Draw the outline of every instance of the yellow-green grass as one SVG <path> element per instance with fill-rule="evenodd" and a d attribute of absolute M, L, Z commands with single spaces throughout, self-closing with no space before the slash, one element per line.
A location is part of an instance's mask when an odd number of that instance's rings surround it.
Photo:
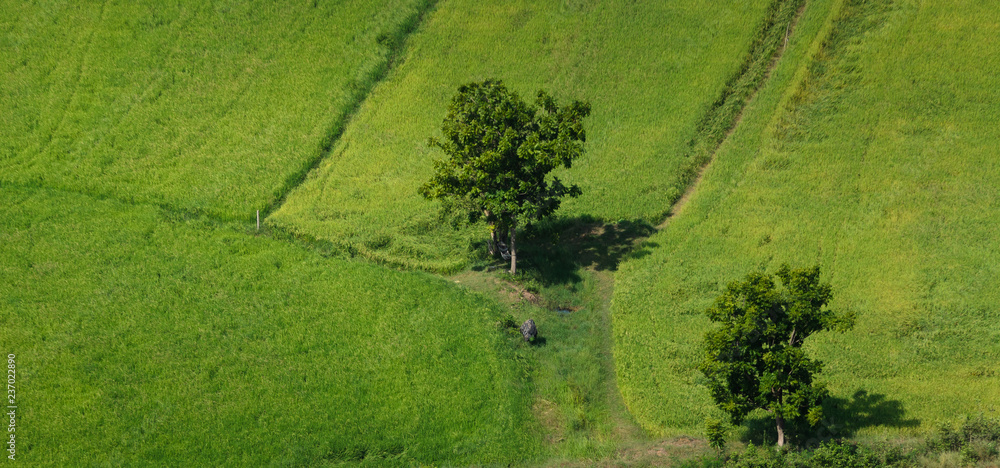
<path fill-rule="evenodd" d="M 625 402 L 644 428 L 660 434 L 699 434 L 704 417 L 717 412 L 696 368 L 702 355 L 698 346 L 710 324 L 703 312 L 726 283 L 757 269 L 773 270 L 781 263 L 822 266 L 823 279 L 833 284 L 833 308 L 858 313 L 857 327 L 846 334 L 824 333 L 813 336 L 807 350 L 827 364 L 821 377 L 837 400 L 829 404 L 821 435 L 881 437 L 924 431 L 968 413 L 1000 411 L 1000 290 L 996 286 L 1000 277 L 1000 165 L 998 161 L 1000 100 L 1000 12 L 975 0 L 954 2 L 811 0 L 788 52 L 765 89 L 745 112 L 742 124 L 720 150 L 683 212 L 651 240 L 650 255 L 623 263 L 616 278 L 613 311 L 617 371 Z"/>
<path fill-rule="evenodd" d="M 588 133 L 586 154 L 558 176 L 583 188 L 583 196 L 566 201 L 560 215 L 592 217 L 614 222 L 621 219 L 657 222 L 682 191 L 685 171 L 690 170 L 689 145 L 699 123 L 742 62 L 771 2 L 761 0 L 641 2 L 543 1 L 484 2 L 469 0 L 442 1 L 408 40 L 401 63 L 373 91 L 325 160 L 271 217 L 270 221 L 316 238 L 348 242 L 367 257 L 393 264 L 438 270 L 455 270 L 465 263 L 471 243 L 485 238 L 485 230 L 452 231 L 436 221 L 438 203 L 422 200 L 416 189 L 431 176 L 433 159 L 445 157 L 427 147 L 427 138 L 438 134 L 448 103 L 460 84 L 495 76 L 530 101 L 541 88 L 564 100 L 588 100 L 594 108 L 585 125 Z"/>
<path fill-rule="evenodd" d="M 3 187 L 0 191 L 0 342 L 4 356 L 17 355 L 17 460 L 32 466 L 109 465 L 140 466 L 311 466 L 352 462 L 372 465 L 455 464 L 497 464 L 521 461 L 539 454 L 538 431 L 530 413 L 532 389 L 527 377 L 525 348 L 501 334 L 495 323 L 502 314 L 496 303 L 424 273 L 403 273 L 368 264 L 322 257 L 306 249 L 159 208 L 96 200 L 77 194 Z"/>
<path fill-rule="evenodd" d="M 296 2 L 247 2 L 147 1 L 132 2 L 0 1 L 0 152 L 0 180 L 27 185 L 53 187 L 142 202 L 162 204 L 231 219 L 250 219 L 257 210 L 269 210 L 325 153 L 349 113 L 386 68 L 392 52 L 429 3 L 422 0 L 351 0 Z"/>

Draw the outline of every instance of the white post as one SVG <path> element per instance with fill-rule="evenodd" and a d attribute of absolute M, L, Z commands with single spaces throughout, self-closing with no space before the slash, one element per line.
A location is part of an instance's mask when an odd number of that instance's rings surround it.
<path fill-rule="evenodd" d="M 260 229 L 260 219 L 259 210 L 257 210 L 257 231 L 261 230 Z"/>

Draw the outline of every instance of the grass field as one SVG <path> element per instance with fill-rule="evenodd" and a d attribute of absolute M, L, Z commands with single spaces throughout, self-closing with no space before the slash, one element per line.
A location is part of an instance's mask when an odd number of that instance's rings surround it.
<path fill-rule="evenodd" d="M 4 355 L 16 353 L 18 368 L 18 460 L 33 465 L 311 466 L 347 462 L 380 465 L 505 463 L 538 456 L 538 428 L 531 416 L 532 386 L 527 377 L 525 348 L 504 336 L 495 325 L 502 312 L 496 303 L 426 274 L 397 272 L 362 263 L 322 257 L 301 247 L 158 208 L 95 200 L 82 195 L 4 186 L 0 192 L 0 344 Z"/>
<path fill-rule="evenodd" d="M 902 0 L 548 1 L 398 0 L 306 2 L 81 2 L 0 0 L 0 265 L 0 355 L 17 354 L 20 459 L 32 465 L 353 466 L 479 465 L 578 466 L 666 463 L 712 453 L 700 438 L 705 417 L 718 414 L 696 368 L 708 319 L 703 313 L 726 284 L 752 271 L 818 264 L 833 287 L 833 307 L 858 314 L 854 331 L 812 337 L 807 350 L 827 364 L 822 376 L 832 393 L 818 436 L 898 442 L 977 412 L 996 420 L 1000 411 L 1000 159 L 1000 12 L 986 2 Z M 519 276 L 511 278 L 482 257 L 483 226 L 450 229 L 417 191 L 439 155 L 428 147 L 459 84 L 493 77 L 530 99 L 538 89 L 592 103 L 586 154 L 559 177 L 582 186 L 582 197 L 566 201 L 556 219 L 523 230 Z M 764 415 L 755 415 L 730 438 L 762 443 L 773 429 Z M 528 346 L 512 327 L 528 317 L 537 321 L 541 337 Z M 251 228 L 255 210 L 267 217 L 262 231 Z M 390 267 L 455 274 L 448 278 Z M 682 205 L 673 205 L 698 178 Z"/>
<path fill-rule="evenodd" d="M 429 2 L 419 0 L 351 0 L 339 2 L 300 2 L 277 5 L 265 2 L 128 2 L 0 1 L 0 75 L 0 120 L 0 180 L 24 185 L 53 187 L 128 200 L 166 205 L 231 219 L 251 219 L 257 210 L 268 211 L 308 171 L 342 129 L 346 117 L 385 70 L 391 55 Z"/>
<path fill-rule="evenodd" d="M 823 376 L 835 398 L 822 426 L 828 435 L 882 437 L 926 431 L 969 412 L 995 416 L 1000 409 L 1000 314 L 997 310 L 1000 251 L 996 242 L 1000 220 L 1000 167 L 995 154 L 1000 141 L 997 106 L 1000 101 L 1000 52 L 993 46 L 1000 31 L 1000 17 L 995 8 L 971 0 L 939 4 L 909 0 L 881 2 L 811 1 L 787 52 L 766 87 L 745 112 L 741 126 L 721 148 L 683 212 L 651 240 L 650 255 L 624 263 L 617 276 L 613 310 L 617 369 L 624 400 L 644 428 L 659 434 L 700 434 L 703 418 L 715 411 L 697 369 L 698 345 L 709 323 L 703 312 L 726 283 L 757 269 L 774 270 L 782 261 L 798 265 L 819 264 L 834 293 L 833 307 L 858 313 L 858 325 L 849 334 L 820 334 L 807 348 L 827 364 Z M 768 427 L 749 425 L 751 431 Z"/>
<path fill-rule="evenodd" d="M 580 272 L 581 280 L 572 286 L 558 285 L 543 287 L 532 293 L 513 283 L 505 275 L 470 271 L 465 271 L 450 278 L 462 287 L 486 293 L 507 306 L 515 323 L 519 324 L 530 317 L 537 324 L 539 334 L 531 348 L 530 376 L 535 390 L 533 413 L 543 430 L 541 466 L 572 466 L 581 460 L 623 460 L 619 452 L 639 441 L 645 441 L 645 434 L 630 418 L 617 392 L 611 348 L 609 301 L 613 287 L 611 273 L 585 270 Z"/>
<path fill-rule="evenodd" d="M 459 269 L 467 260 L 471 242 L 485 238 L 485 229 L 453 232 L 436 221 L 437 204 L 421 199 L 416 190 L 431 174 L 433 159 L 444 157 L 427 147 L 427 138 L 438 133 L 448 102 L 460 84 L 495 76 L 529 100 L 541 88 L 564 100 L 590 100 L 594 111 L 585 124 L 588 134 L 587 153 L 561 176 L 582 186 L 583 196 L 566 202 L 561 214 L 572 217 L 589 216 L 611 222 L 622 220 L 658 222 L 683 190 L 685 173 L 692 165 L 688 146 L 701 120 L 742 62 L 770 3 L 762 0 L 645 2 L 627 5 L 616 2 L 565 1 L 484 3 L 468 0 L 453 0 L 440 3 L 408 41 L 400 64 L 375 89 L 323 162 L 270 218 L 271 222 L 320 239 L 346 241 L 366 257 L 391 264 L 446 271 Z"/>

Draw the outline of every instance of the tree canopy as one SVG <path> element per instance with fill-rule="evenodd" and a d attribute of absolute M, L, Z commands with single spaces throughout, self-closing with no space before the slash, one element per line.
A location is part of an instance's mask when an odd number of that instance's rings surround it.
<path fill-rule="evenodd" d="M 700 369 L 708 379 L 708 387 L 718 407 L 728 414 L 734 424 L 740 424 L 750 411 L 760 408 L 773 413 L 778 431 L 778 445 L 785 445 L 785 421 L 804 419 L 814 426 L 822 417 L 822 401 L 829 395 L 825 386 L 814 381 L 814 376 L 822 371 L 822 362 L 808 358 L 802 348 L 806 338 L 821 330 L 849 330 L 853 325 L 853 314 L 839 315 L 825 307 L 832 297 L 831 285 L 819 281 L 819 267 L 796 269 L 783 265 L 776 274 L 784 287 L 779 290 L 772 275 L 761 273 L 749 273 L 744 280 L 731 283 L 706 312 L 711 321 L 722 325 L 705 334 L 705 356 Z"/>
<path fill-rule="evenodd" d="M 538 91 L 534 104 L 526 104 L 516 92 L 508 90 L 501 81 L 492 79 L 461 86 L 451 102 L 442 126 L 443 139 L 430 138 L 429 145 L 442 150 L 449 158 L 434 162 L 434 176 L 418 190 L 425 198 L 442 200 L 445 209 L 466 212 L 472 222 L 483 218 L 490 228 L 493 247 L 508 235 L 512 274 L 516 272 L 516 229 L 518 225 L 548 216 L 557 210 L 563 196 L 578 196 L 581 192 L 577 185 L 568 186 L 549 174 L 558 167 L 571 167 L 572 161 L 583 154 L 586 137 L 582 121 L 590 112 L 589 104 L 577 100 L 562 107 L 545 91 Z"/>

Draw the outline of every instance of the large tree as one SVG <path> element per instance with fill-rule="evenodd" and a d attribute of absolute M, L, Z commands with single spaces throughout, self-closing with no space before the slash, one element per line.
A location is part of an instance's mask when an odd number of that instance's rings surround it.
<path fill-rule="evenodd" d="M 516 274 L 516 231 L 519 225 L 551 215 L 559 207 L 562 196 L 579 196 L 581 192 L 577 185 L 567 186 L 549 173 L 559 166 L 570 168 L 573 160 L 582 155 L 585 136 L 582 121 L 590 112 L 589 104 L 577 100 L 563 107 L 543 91 L 539 91 L 534 104 L 527 104 L 514 92 L 507 89 L 500 80 L 490 80 L 462 85 L 451 102 L 442 126 L 443 139 L 431 138 L 428 145 L 442 150 L 449 158 L 434 162 L 435 173 L 432 178 L 420 188 L 420 193 L 430 199 L 441 199 L 445 209 L 464 211 L 472 222 L 483 218 L 491 232 L 490 252 L 496 255 L 496 246 L 503 244 L 508 246 L 511 274 Z"/>
<path fill-rule="evenodd" d="M 830 285 L 819 281 L 819 267 L 796 269 L 783 265 L 776 274 L 784 287 L 779 290 L 771 274 L 751 273 L 744 280 L 731 283 L 706 312 L 710 320 L 721 324 L 720 328 L 708 331 L 705 336 L 705 356 L 700 368 L 708 379 L 708 387 L 719 408 L 729 415 L 733 424 L 740 424 L 749 412 L 759 408 L 769 411 L 775 418 L 779 446 L 785 444 L 786 421 L 804 419 L 813 426 L 822 418 L 821 402 L 829 395 L 824 386 L 814 382 L 814 376 L 822 370 L 822 363 L 807 357 L 802 346 L 807 337 L 821 330 L 847 330 L 853 326 L 853 314 L 838 315 L 825 307 L 832 297 Z"/>

